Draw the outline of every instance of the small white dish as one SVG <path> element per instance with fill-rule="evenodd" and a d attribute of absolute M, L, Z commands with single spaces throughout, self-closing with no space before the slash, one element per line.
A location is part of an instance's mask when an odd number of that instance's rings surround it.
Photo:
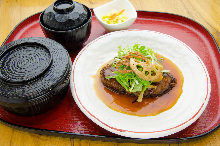
<path fill-rule="evenodd" d="M 83 113 L 94 122 L 103 128 L 113 133 L 123 136 L 134 138 L 141 138 L 145 139 L 162 137 L 170 135 L 180 131 L 189 126 L 199 118 L 207 106 L 209 100 L 211 89 L 211 85 L 208 72 L 204 64 L 200 58 L 189 46 L 177 39 L 169 35 L 153 31 L 141 30 L 126 30 L 122 31 L 118 31 L 106 34 L 91 42 L 80 51 L 74 61 L 70 84 L 72 94 L 76 103 Z M 182 89 L 183 91 L 176 104 L 170 109 L 155 116 L 150 116 L 140 117 L 121 113 L 111 109 L 98 97 L 94 88 L 94 79 L 92 76 L 96 74 L 99 68 L 108 61 L 117 55 L 118 47 L 119 46 L 123 47 L 132 46 L 137 43 L 153 49 L 153 50 L 174 62 L 180 69 L 184 77 L 184 81 Z"/>
<path fill-rule="evenodd" d="M 126 29 L 131 25 L 133 24 L 137 17 L 137 13 L 135 8 L 133 6 L 129 1 L 130 0 L 114 0 L 110 2 L 96 8 L 94 8 L 94 13 L 96 17 L 99 22 L 108 32 L 120 30 Z M 129 18 L 126 21 L 118 24 L 108 24 L 102 21 L 103 14 L 104 15 L 105 15 L 111 12 L 112 10 L 121 11 L 123 9 L 125 9 L 124 14 Z"/>

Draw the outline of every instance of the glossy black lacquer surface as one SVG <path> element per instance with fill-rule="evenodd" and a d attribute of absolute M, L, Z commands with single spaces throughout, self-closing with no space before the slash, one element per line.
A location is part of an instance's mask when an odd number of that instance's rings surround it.
<path fill-rule="evenodd" d="M 11 42 L 8 44 L 0 48 L 0 105 L 6 110 L 16 114 L 23 115 L 33 115 L 44 112 L 57 104 L 62 99 L 66 92 L 68 88 L 71 69 L 71 63 L 69 55 L 62 45 L 50 39 L 44 38 L 32 37 L 34 38 L 25 38 Z"/>
<path fill-rule="evenodd" d="M 50 6 L 40 15 L 39 22 L 44 33 L 47 37 L 52 39 L 62 44 L 68 51 L 72 51 L 80 49 L 82 45 L 88 38 L 90 34 L 91 30 L 92 13 L 89 8 L 84 5 L 78 3 L 71 0 L 57 0 Z"/>
<path fill-rule="evenodd" d="M 44 15 L 42 17 L 43 22 L 47 28 L 49 28 L 55 30 L 61 30 L 59 31 L 73 29 L 78 27 L 86 22 L 88 17 L 89 13 L 85 6 L 79 3 L 75 2 L 71 0 L 57 0 L 44 11 Z"/>

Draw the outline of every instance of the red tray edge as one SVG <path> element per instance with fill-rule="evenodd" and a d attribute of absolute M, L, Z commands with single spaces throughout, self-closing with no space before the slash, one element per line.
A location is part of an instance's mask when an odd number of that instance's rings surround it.
<path fill-rule="evenodd" d="M 112 141 L 112 140 L 120 142 L 126 142 L 145 143 L 149 143 L 153 142 L 153 143 L 157 142 L 157 143 L 161 141 L 162 142 L 176 142 L 189 140 L 202 137 L 207 135 L 212 132 L 213 132 L 219 128 L 220 126 L 220 121 L 217 126 L 206 132 L 199 135 L 194 136 L 190 137 L 180 138 L 162 138 L 142 139 L 137 139 L 124 137 L 120 136 L 116 137 L 106 136 L 96 135 L 84 134 L 67 132 L 61 131 L 51 130 L 36 128 L 28 127 L 10 123 L 0 118 L 0 122 L 10 127 L 27 132 L 31 132 L 37 134 L 41 134 L 51 136 L 59 136 L 73 138 L 80 138 L 93 140 L 97 140 Z M 151 11 L 137 10 L 137 11 L 141 12 L 145 12 L 158 13 L 167 14 L 179 17 L 190 20 L 191 21 L 202 27 L 211 37 L 214 42 L 219 53 L 220 55 L 220 49 L 215 39 L 208 29 L 206 28 L 201 24 L 190 18 L 176 14 L 175 14 L 164 12 Z M 1 46 L 5 45 L 8 39 L 20 24 L 21 24 L 28 19 L 42 12 L 38 12 L 26 18 L 17 24 L 12 30 L 9 34 L 4 41 Z M 91 9 L 92 11 L 93 13 L 93 9 Z"/>

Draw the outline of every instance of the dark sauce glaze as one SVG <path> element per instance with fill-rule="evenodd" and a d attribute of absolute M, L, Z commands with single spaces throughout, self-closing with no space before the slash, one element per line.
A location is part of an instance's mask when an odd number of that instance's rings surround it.
<path fill-rule="evenodd" d="M 132 103 L 138 98 L 120 94 L 111 91 L 105 87 L 103 85 L 99 76 L 99 70 L 98 73 L 94 77 L 95 82 L 94 83 L 94 88 L 98 97 L 110 108 L 113 110 L 130 115 L 141 116 L 153 116 L 170 109 L 171 108 L 175 105 L 180 96 L 182 92 L 182 88 L 184 79 L 182 73 L 178 67 L 170 60 L 166 58 L 164 58 L 163 65 L 166 70 L 170 70 L 170 73 L 177 79 L 177 83 L 175 87 L 172 90 L 165 94 L 159 97 L 151 98 L 144 98 L 142 102 L 141 103 L 137 102 Z"/>

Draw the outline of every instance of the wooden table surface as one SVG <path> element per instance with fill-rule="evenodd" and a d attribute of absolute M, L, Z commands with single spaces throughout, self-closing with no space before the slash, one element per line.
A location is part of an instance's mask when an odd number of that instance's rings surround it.
<path fill-rule="evenodd" d="M 172 13 L 181 15 L 193 19 L 201 24 L 209 30 L 216 40 L 220 47 L 220 0 L 130 0 L 131 2 L 137 10 L 142 10 L 164 12 Z M 98 141 L 94 140 L 76 139 L 66 138 L 51 136 L 40 135 L 32 133 L 20 131 L 0 123 L 0 146 L 4 146 L 11 145 L 20 146 L 47 145 L 59 146 L 66 145 L 64 146 L 73 145 L 118 145 L 122 146 L 125 145 L 134 146 L 139 144 L 129 143 L 121 143 Z M 2 44 L 5 39 L 13 28 L 21 21 L 27 17 L 38 12 L 42 11 L 48 7 L 49 5 L 53 3 L 53 0 L 0 0 L 0 44 Z M 220 128 L 211 133 L 207 135 L 197 139 L 190 140 L 185 142 L 177 143 L 169 143 L 155 144 L 158 145 L 179 145 L 183 146 L 188 145 L 203 145 L 220 146 Z M 76 1 L 84 4 L 91 8 L 99 6 L 111 0 L 76 0 Z"/>

